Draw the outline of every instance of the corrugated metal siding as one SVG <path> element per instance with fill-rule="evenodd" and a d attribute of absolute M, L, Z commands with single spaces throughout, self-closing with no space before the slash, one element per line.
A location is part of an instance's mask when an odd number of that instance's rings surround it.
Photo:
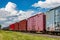
<path fill-rule="evenodd" d="M 38 14 L 34 16 L 27 19 L 27 30 L 30 31 L 44 31 L 45 29 L 46 20 L 45 22 L 46 18 L 45 14 L 41 13 L 42 14 Z"/>
<path fill-rule="evenodd" d="M 44 14 L 39 14 L 41 15 L 37 15 L 39 16 L 38 19 L 38 26 L 40 31 L 44 31 L 45 27 L 45 23 L 46 25 L 45 20 L 46 18 Z"/>
<path fill-rule="evenodd" d="M 19 31 L 21 31 L 21 22 L 19 22 Z"/>
<path fill-rule="evenodd" d="M 37 31 L 38 31 L 38 16 L 33 17 L 34 19 L 34 30 Z"/>
<path fill-rule="evenodd" d="M 33 18 L 29 18 L 28 20 L 27 18 L 27 31 L 31 31 L 32 30 L 33 22 Z"/>
<path fill-rule="evenodd" d="M 56 29 L 52 30 L 51 28 L 54 28 L 55 24 L 54 26 L 54 19 L 55 21 L 54 16 L 54 10 L 53 10 L 46 12 L 46 31 L 52 31 L 50 30 L 54 31 Z"/>
<path fill-rule="evenodd" d="M 27 29 L 27 21 L 25 20 L 23 20 L 19 22 L 19 30 L 22 31 L 26 31 Z"/>
<path fill-rule="evenodd" d="M 15 28 L 14 24 L 12 24 L 9 26 L 9 30 L 15 30 Z"/>
<path fill-rule="evenodd" d="M 15 27 L 15 30 L 19 30 L 18 27 L 19 29 L 19 25 L 16 21 L 16 23 L 14 23 Z"/>

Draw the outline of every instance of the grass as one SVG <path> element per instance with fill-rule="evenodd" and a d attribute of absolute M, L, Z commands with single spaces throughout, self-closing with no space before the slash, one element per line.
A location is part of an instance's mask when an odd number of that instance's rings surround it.
<path fill-rule="evenodd" d="M 36 36 L 35 34 L 35 36 L 33 35 L 26 34 L 19 32 L 7 31 L 0 30 L 0 40 L 60 40 L 60 39 L 56 38 L 52 38 L 40 36 Z"/>

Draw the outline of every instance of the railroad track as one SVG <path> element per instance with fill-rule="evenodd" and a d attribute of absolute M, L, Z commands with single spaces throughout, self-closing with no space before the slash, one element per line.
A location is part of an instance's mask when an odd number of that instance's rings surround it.
<path fill-rule="evenodd" d="M 37 33 L 26 32 L 14 31 L 15 32 L 19 32 L 23 34 L 26 34 L 36 36 L 41 36 L 45 37 L 56 38 L 60 38 L 60 36 L 56 35 L 47 34 Z M 3 30 L 6 31 L 8 30 Z"/>
<path fill-rule="evenodd" d="M 30 33 L 26 32 L 22 32 L 20 33 L 27 34 L 35 36 L 41 36 L 45 37 L 56 38 L 60 38 L 60 36 L 56 35 L 45 34 L 37 33 Z"/>

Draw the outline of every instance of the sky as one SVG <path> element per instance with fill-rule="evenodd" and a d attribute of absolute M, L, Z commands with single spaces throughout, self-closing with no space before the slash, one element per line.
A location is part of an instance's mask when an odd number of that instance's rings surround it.
<path fill-rule="evenodd" d="M 32 16 L 42 12 L 45 12 L 50 9 L 53 8 L 60 6 L 60 0 L 0 0 L 0 24 L 2 25 L 2 29 L 4 27 L 10 26 L 9 25 L 14 23 L 17 22 L 22 21 L 20 20 L 26 19 Z"/>
<path fill-rule="evenodd" d="M 33 7 L 31 5 L 39 1 L 40 0 L 0 0 L 0 5 L 1 3 L 0 8 L 5 7 L 5 5 L 9 2 L 15 3 L 17 5 L 17 9 L 20 10 L 24 10 L 33 9 Z M 40 1 L 44 1 L 46 0 L 42 0 Z"/>

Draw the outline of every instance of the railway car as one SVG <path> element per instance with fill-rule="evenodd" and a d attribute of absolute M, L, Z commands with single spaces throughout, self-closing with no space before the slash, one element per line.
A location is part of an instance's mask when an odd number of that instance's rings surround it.
<path fill-rule="evenodd" d="M 3 30 L 9 30 L 9 27 L 5 27 L 3 28 L 1 29 Z"/>
<path fill-rule="evenodd" d="M 17 21 L 15 24 L 14 22 L 15 29 L 13 30 L 18 31 L 19 29 L 19 23 Z"/>
<path fill-rule="evenodd" d="M 25 19 L 19 22 L 19 31 L 27 31 L 27 20 Z"/>
<path fill-rule="evenodd" d="M 46 30 L 45 31 L 46 23 L 46 15 L 43 13 L 39 13 L 41 14 L 38 14 L 27 19 L 27 31 L 40 32 L 45 32 Z"/>
<path fill-rule="evenodd" d="M 9 30 L 15 30 L 15 26 L 16 25 L 12 24 L 9 26 Z"/>
<path fill-rule="evenodd" d="M 52 9 L 51 9 L 45 13 L 46 15 L 46 31 L 50 32 L 54 34 L 59 34 L 60 32 L 60 6 Z"/>

